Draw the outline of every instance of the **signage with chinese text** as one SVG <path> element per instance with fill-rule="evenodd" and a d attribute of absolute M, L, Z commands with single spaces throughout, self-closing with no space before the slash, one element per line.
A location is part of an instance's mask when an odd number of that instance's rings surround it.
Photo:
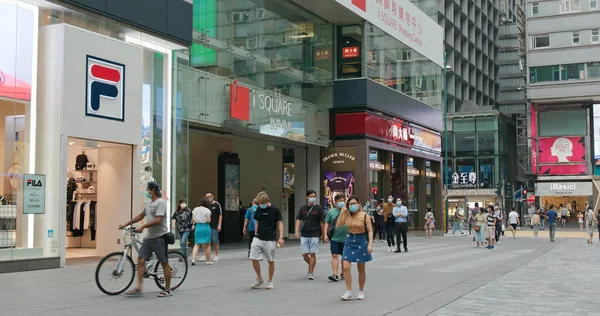
<path fill-rule="evenodd" d="M 342 52 L 342 57 L 345 58 L 355 58 L 360 56 L 360 47 L 358 46 L 353 46 L 351 47 L 343 47 Z"/>
<path fill-rule="evenodd" d="M 443 66 L 443 28 L 437 24 L 434 20 L 409 1 L 407 0 L 335 0 L 340 4 L 349 9 L 356 14 L 384 31 L 440 66 Z"/>
<path fill-rule="evenodd" d="M 45 175 L 23 174 L 23 214 L 45 214 Z"/>
<path fill-rule="evenodd" d="M 451 188 L 477 188 L 477 173 L 475 172 L 462 172 L 458 173 L 454 173 L 452 176 L 452 181 Z"/>
<path fill-rule="evenodd" d="M 326 60 L 330 59 L 331 55 L 331 51 L 328 49 L 322 49 L 320 50 L 316 50 L 315 53 L 315 60 Z"/>
<path fill-rule="evenodd" d="M 407 173 L 410 175 L 417 176 L 421 175 L 420 174 L 419 170 L 412 168 L 407 168 Z"/>
<path fill-rule="evenodd" d="M 375 161 L 376 162 L 369 162 L 369 168 L 372 170 L 382 171 L 385 170 L 385 165 L 379 162 Z"/>

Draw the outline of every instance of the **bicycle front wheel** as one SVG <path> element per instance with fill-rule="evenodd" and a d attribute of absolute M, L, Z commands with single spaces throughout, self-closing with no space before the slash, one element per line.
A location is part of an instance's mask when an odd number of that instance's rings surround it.
<path fill-rule="evenodd" d="M 130 256 L 126 256 L 121 252 L 114 252 L 105 256 L 98 264 L 95 274 L 95 280 L 98 287 L 103 293 L 110 295 L 117 295 L 122 293 L 128 289 L 134 280 L 135 272 L 135 266 Z"/>
<path fill-rule="evenodd" d="M 173 290 L 179 288 L 184 281 L 187 275 L 188 269 L 188 265 L 187 258 L 181 254 L 178 250 L 172 250 L 168 252 L 168 261 L 171 271 L 171 278 L 170 289 Z M 154 268 L 154 275 L 155 281 L 158 287 L 162 290 L 166 290 L 166 282 L 163 268 L 161 263 L 157 262 Z"/>

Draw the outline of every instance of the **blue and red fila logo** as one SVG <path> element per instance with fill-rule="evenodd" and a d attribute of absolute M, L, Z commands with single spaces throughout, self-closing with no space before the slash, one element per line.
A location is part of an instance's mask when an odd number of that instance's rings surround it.
<path fill-rule="evenodd" d="M 107 60 L 87 55 L 86 59 L 86 116 L 90 116 L 120 121 L 124 121 L 125 97 L 124 83 L 125 77 L 125 65 Z"/>

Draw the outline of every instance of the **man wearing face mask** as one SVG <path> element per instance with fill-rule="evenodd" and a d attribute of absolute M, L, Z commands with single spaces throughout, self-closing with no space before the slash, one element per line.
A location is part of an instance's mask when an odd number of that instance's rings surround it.
<path fill-rule="evenodd" d="M 308 266 L 308 280 L 314 280 L 314 270 L 316 263 L 316 255 L 318 252 L 320 243 L 323 238 L 324 218 L 324 213 L 322 207 L 316 203 L 316 192 L 313 190 L 306 191 L 307 203 L 301 206 L 296 218 L 295 235 L 297 239 L 300 238 L 302 255 L 304 260 Z"/>
<path fill-rule="evenodd" d="M 395 219 L 395 223 L 397 243 L 397 249 L 393 252 L 397 253 L 401 252 L 400 246 L 403 241 L 404 251 L 408 253 L 407 246 L 407 220 L 408 212 L 406 207 L 402 205 L 402 201 L 401 198 L 396 198 L 396 205 L 393 209 L 393 215 Z"/>
<path fill-rule="evenodd" d="M 331 264 L 332 264 L 333 275 L 329 276 L 328 279 L 335 282 L 340 279 L 344 279 L 344 275 L 338 276 L 338 268 L 341 263 L 340 258 L 343 254 L 343 250 L 348 234 L 348 227 L 345 225 L 341 227 L 336 227 L 338 217 L 345 205 L 345 197 L 341 194 L 336 194 L 334 203 L 335 207 L 326 214 L 324 227 L 325 237 L 324 235 L 325 242 L 330 242 L 330 249 L 332 256 Z"/>
<path fill-rule="evenodd" d="M 395 245 L 394 236 L 395 222 L 393 212 L 393 210 L 396 205 L 394 202 L 394 198 L 391 194 L 386 201 L 388 202 L 383 205 L 383 217 L 386 229 L 387 241 L 389 249 L 388 251 L 390 252 L 394 251 Z M 398 234 L 397 230 L 395 234 Z"/>

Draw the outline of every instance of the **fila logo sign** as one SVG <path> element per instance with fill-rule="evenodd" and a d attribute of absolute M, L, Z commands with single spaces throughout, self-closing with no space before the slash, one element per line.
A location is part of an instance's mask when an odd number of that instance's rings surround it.
<path fill-rule="evenodd" d="M 125 97 L 125 88 L 124 84 L 125 78 L 125 65 L 93 56 L 86 55 L 86 105 L 85 112 L 87 116 L 120 121 L 124 121 Z"/>
<path fill-rule="evenodd" d="M 28 179 L 26 185 L 29 186 L 38 187 L 42 187 L 42 183 L 41 180 L 36 180 Z"/>

